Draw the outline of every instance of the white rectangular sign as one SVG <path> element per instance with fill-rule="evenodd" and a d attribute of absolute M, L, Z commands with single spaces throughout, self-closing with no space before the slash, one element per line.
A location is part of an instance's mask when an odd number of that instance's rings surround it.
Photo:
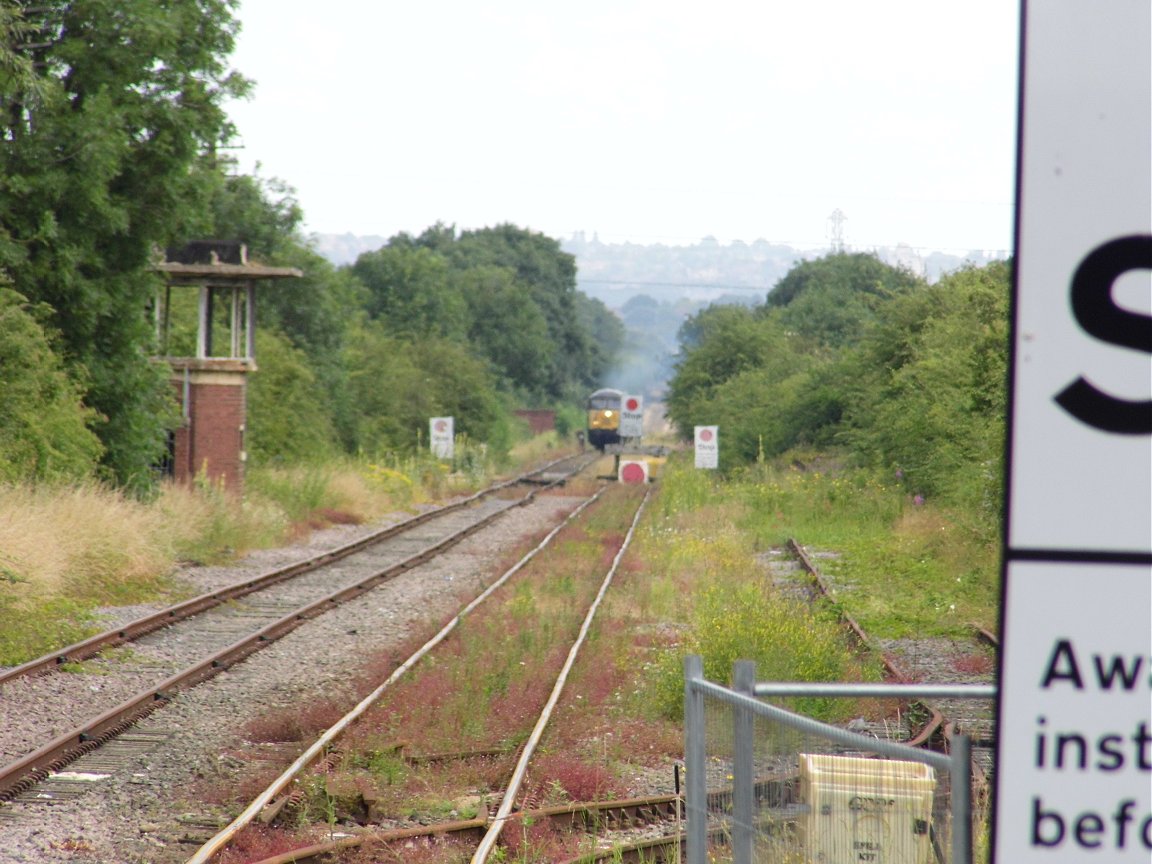
<path fill-rule="evenodd" d="M 643 397 L 636 395 L 625 395 L 622 399 L 620 420 L 618 432 L 622 438 L 641 438 L 643 434 Z"/>
<path fill-rule="evenodd" d="M 1152 370 L 1152 324 L 1149 320 L 1152 199 L 1152 95 L 1148 0 L 1035 0 L 1027 3 L 1017 265 L 1016 327 L 1010 544 L 1018 548 L 1147 550 L 1152 532 L 1152 495 L 1121 494 L 1137 482 L 1145 491 L 1152 472 Z"/>
<path fill-rule="evenodd" d="M 429 422 L 430 436 L 430 446 L 432 454 L 438 458 L 451 460 L 454 456 L 454 417 L 432 417 Z"/>
<path fill-rule="evenodd" d="M 993 854 L 996 864 L 1149 861 L 1152 856 L 1152 280 L 1152 5 L 1146 0 L 1024 0 L 1020 148 L 1009 458 Z"/>
<path fill-rule="evenodd" d="M 695 459 L 695 467 L 699 469 L 718 469 L 719 456 L 718 437 L 718 426 L 696 426 L 694 433 Z"/>
<path fill-rule="evenodd" d="M 1005 662 L 1000 682 L 1000 721 L 997 734 L 996 860 L 1000 864 L 1064 864 L 1068 862 L 1148 862 L 1152 857 L 1152 724 L 1150 709 L 1152 568 L 1138 565 L 1010 561 L 1005 601 L 1012 617 L 1004 633 Z"/>

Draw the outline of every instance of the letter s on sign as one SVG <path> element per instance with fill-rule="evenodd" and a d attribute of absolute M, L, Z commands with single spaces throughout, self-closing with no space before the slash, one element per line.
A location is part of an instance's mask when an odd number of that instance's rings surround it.
<path fill-rule="evenodd" d="M 1111 294 L 1112 285 L 1121 275 L 1132 270 L 1152 269 L 1152 235 L 1132 235 L 1114 239 L 1097 247 L 1084 258 L 1074 274 L 1071 287 L 1071 306 L 1077 321 L 1086 332 L 1110 344 L 1152 353 L 1152 317 L 1128 311 L 1116 305 Z M 1104 393 L 1081 376 L 1056 396 L 1055 401 L 1071 415 L 1086 424 L 1106 432 L 1130 435 L 1152 435 L 1152 401 L 1129 401 Z"/>

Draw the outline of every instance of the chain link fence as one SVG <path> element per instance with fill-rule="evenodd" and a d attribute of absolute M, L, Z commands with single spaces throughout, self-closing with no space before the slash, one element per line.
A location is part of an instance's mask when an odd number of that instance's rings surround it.
<path fill-rule="evenodd" d="M 992 699 L 996 689 L 982 685 L 892 685 L 756 684 L 754 663 L 742 661 L 735 664 L 732 689 L 705 680 L 700 656 L 685 658 L 685 784 L 687 825 L 686 864 L 970 864 L 972 858 L 970 749 L 967 737 L 955 736 L 947 755 L 820 722 L 762 701 L 759 697 L 817 699 L 855 698 L 907 700 L 934 697 Z"/>

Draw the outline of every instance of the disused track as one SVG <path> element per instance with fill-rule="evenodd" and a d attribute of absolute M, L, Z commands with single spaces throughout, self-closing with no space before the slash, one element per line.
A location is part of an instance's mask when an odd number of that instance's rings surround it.
<path fill-rule="evenodd" d="M 97 707 L 71 730 L 38 744 L 0 769 L 0 802 L 25 793 L 48 775 L 111 740 L 181 692 L 207 680 L 318 615 L 431 558 L 484 527 L 512 507 L 528 503 L 544 488 L 563 481 L 564 474 L 553 471 L 562 460 L 445 506 L 427 512 L 335 550 L 188 601 L 5 672 L 0 682 L 51 674 L 67 662 L 69 671 L 81 662 L 100 663 L 99 653 L 127 642 L 152 642 L 162 650 L 137 676 L 151 680 L 127 699 Z M 520 484 L 535 482 L 530 491 L 511 500 L 501 498 Z M 86 675 L 52 675 L 64 682 L 84 682 Z M 587 461 L 576 458 L 575 471 Z"/>
<path fill-rule="evenodd" d="M 681 841 L 678 824 L 682 816 L 682 799 L 666 795 L 604 802 L 590 802 L 520 811 L 508 818 L 509 830 L 517 830 L 520 824 L 552 823 L 559 830 L 580 831 L 592 836 L 646 829 L 650 834 L 655 825 L 661 836 L 626 842 L 598 852 L 591 852 L 559 861 L 554 864 L 592 864 L 596 862 L 643 862 L 651 864 L 674 860 L 675 850 Z M 412 843 L 433 844 L 443 842 L 477 846 L 491 825 L 486 817 L 417 828 L 367 833 L 362 836 L 319 843 L 260 860 L 254 864 L 324 864 L 339 860 L 341 855 L 356 850 L 369 849 L 383 854 Z"/>
<path fill-rule="evenodd" d="M 602 862 L 668 862 L 681 860 L 683 837 L 680 822 L 683 799 L 668 795 L 615 802 L 587 802 L 561 807 L 514 812 L 503 817 L 510 830 L 516 831 L 516 825 L 546 821 L 556 823 L 561 829 L 582 831 L 601 838 L 602 849 L 568 859 L 558 864 L 598 864 Z M 365 848 L 380 850 L 380 855 L 413 842 L 429 844 L 454 840 L 468 846 L 493 821 L 489 818 L 386 832 L 366 832 L 363 836 L 305 848 L 264 860 L 258 864 L 286 864 L 291 861 L 337 862 L 346 851 Z M 929 720 L 906 743 L 919 746 L 948 746 L 948 737 L 957 725 L 934 705 L 924 705 Z M 845 615 L 845 624 L 861 648 L 882 656 L 887 675 L 893 681 L 911 681 L 913 676 L 881 651 L 855 621 Z M 757 784 L 757 798 L 785 803 L 794 791 L 794 777 L 763 778 Z M 794 542 L 793 552 L 823 594 L 829 591 L 827 583 L 802 548 Z M 726 792 L 711 792 L 709 808 L 724 809 Z M 973 732 L 967 726 L 961 731 Z"/>
<path fill-rule="evenodd" d="M 946 752 L 950 750 L 952 735 L 965 733 L 971 740 L 973 786 L 980 790 L 989 788 L 995 743 L 991 705 L 970 700 L 939 699 L 918 701 L 925 719 L 918 729 L 912 729 L 908 745 L 929 747 Z M 841 608 L 840 615 L 857 646 L 881 658 L 887 679 L 894 683 L 990 683 L 990 674 L 969 673 L 951 677 L 948 681 L 940 680 L 936 670 L 913 665 L 907 660 L 894 658 L 873 640 L 851 616 Z M 832 598 L 834 592 L 826 579 L 807 552 L 794 538 L 787 543 L 789 551 L 812 580 L 818 593 Z M 979 655 L 982 650 L 998 647 L 996 637 L 982 628 L 973 626 L 971 641 L 972 655 Z"/>
<path fill-rule="evenodd" d="M 275 862 L 338 860 L 341 853 L 366 846 L 385 848 L 393 845 L 447 838 L 475 845 L 474 863 L 487 861 L 505 827 L 532 819 L 543 819 L 565 825 L 603 830 L 672 820 L 680 815 L 678 796 L 557 807 L 527 812 L 514 810 L 514 804 L 535 749 L 541 739 L 595 615 L 635 531 L 648 496 L 644 497 L 588 611 L 548 700 L 526 742 L 519 748 L 519 761 L 502 793 L 503 799 L 495 813 L 486 818 L 390 832 L 365 832 L 362 836 L 319 844 L 267 859 L 268 864 Z M 243 829 L 257 819 L 264 821 L 276 819 L 290 796 L 287 792 L 307 767 L 331 748 L 333 743 L 398 676 L 393 676 L 330 729 L 224 830 L 204 844 L 188 863 L 193 864 L 209 861 Z M 455 624 L 455 620 L 400 667 L 398 674 L 425 655 Z M 527 561 L 528 555 L 461 613 L 466 614 Z M 614 860 L 629 861 L 637 854 L 618 851 Z M 559 525 L 530 555 L 543 548 L 560 529 Z"/>

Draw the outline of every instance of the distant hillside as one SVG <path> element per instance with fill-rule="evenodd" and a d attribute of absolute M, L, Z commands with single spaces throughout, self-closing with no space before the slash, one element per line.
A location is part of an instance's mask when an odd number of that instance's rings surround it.
<path fill-rule="evenodd" d="M 762 240 L 749 244 L 737 241 L 724 246 L 711 237 L 690 246 L 642 245 L 630 243 L 604 244 L 594 236 L 590 241 L 580 232 L 562 243 L 562 248 L 577 258 L 579 290 L 619 310 L 633 297 L 644 296 L 672 303 L 685 300 L 706 303 L 722 299 L 749 304 L 762 303 L 768 292 L 803 256 L 793 247 L 772 244 Z"/>
<path fill-rule="evenodd" d="M 828 250 L 803 250 L 762 240 L 746 243 L 737 240 L 724 245 L 710 236 L 690 246 L 646 245 L 630 243 L 601 243 L 594 233 L 591 240 L 582 231 L 560 242 L 563 249 L 576 257 L 579 290 L 619 311 L 632 297 L 647 296 L 672 305 L 683 301 L 705 305 L 710 302 L 762 303 L 770 290 L 798 261 L 823 256 Z M 933 281 L 968 262 L 980 267 L 1004 255 L 973 251 L 964 256 L 933 252 L 924 256 L 906 245 L 869 250 L 851 249 L 846 251 L 871 251 L 888 264 L 902 266 Z M 317 252 L 338 266 L 353 263 L 360 254 L 381 248 L 390 239 L 379 235 L 344 234 L 312 234 Z"/>

